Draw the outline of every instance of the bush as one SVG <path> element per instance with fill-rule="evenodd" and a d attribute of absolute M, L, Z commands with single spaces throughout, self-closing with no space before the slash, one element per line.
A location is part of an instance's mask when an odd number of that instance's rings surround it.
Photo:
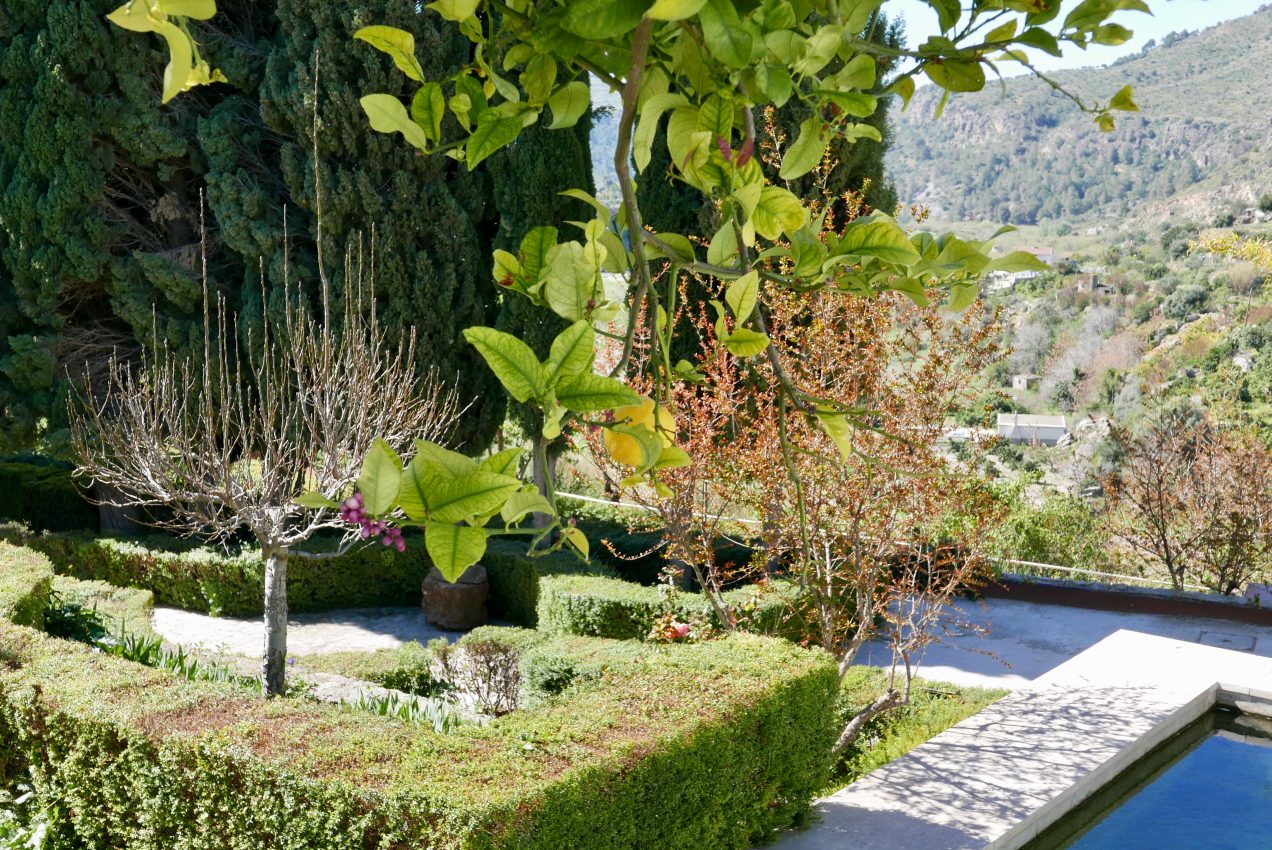
<path fill-rule="evenodd" d="M 541 576 L 584 574 L 607 576 L 612 574 L 604 565 L 583 563 L 573 555 L 563 552 L 531 557 L 527 553 L 526 542 L 492 539 L 481 562 L 486 568 L 490 583 L 489 613 L 493 617 L 521 626 L 532 628 L 537 622 Z M 593 541 L 594 549 L 601 548 Z"/>
<path fill-rule="evenodd" d="M 1163 300 L 1161 307 L 1162 314 L 1166 317 L 1177 320 L 1186 319 L 1189 315 L 1200 312 L 1205 307 L 1208 297 L 1207 291 L 1202 287 L 1195 284 L 1187 284 L 1179 287 Z"/>
<path fill-rule="evenodd" d="M 657 584 L 667 564 L 663 543 L 664 535 L 661 530 L 631 531 L 620 521 L 585 520 L 578 523 L 592 541 L 592 558 L 622 579 L 650 586 Z M 750 563 L 753 550 L 749 547 L 719 536 L 714 542 L 716 564 L 741 567 Z"/>
<path fill-rule="evenodd" d="M 445 735 L 418 724 L 284 698 L 263 702 L 230 683 L 189 681 L 0 622 L 0 641 L 10 662 L 0 666 L 0 786 L 30 777 L 41 804 L 58 813 L 52 846 L 125 847 L 137 850 L 275 847 L 281 850 L 345 850 L 415 846 L 446 850 L 561 850 L 663 850 L 668 847 L 745 849 L 807 819 L 810 799 L 827 781 L 837 674 L 830 656 L 750 634 L 685 646 L 612 645 L 603 679 L 532 711 L 515 712 L 485 725 L 465 725 Z"/>
<path fill-rule="evenodd" d="M 74 480 L 70 469 L 54 464 L 7 461 L 0 463 L 0 519 L 26 524 L 36 531 L 97 531 L 99 527 L 99 516 L 97 508 L 86 501 Z"/>
<path fill-rule="evenodd" d="M 35 552 L 0 541 L 0 619 L 35 628 L 43 628 L 45 610 L 49 602 L 53 576 L 52 567 L 47 558 Z"/>
<path fill-rule="evenodd" d="M 709 601 L 701 594 L 680 592 L 672 593 L 665 587 L 649 587 L 611 578 L 583 576 L 555 576 L 542 579 L 538 612 L 538 628 L 551 634 L 569 634 L 625 640 L 644 640 L 659 616 L 669 609 L 679 618 L 685 620 L 704 615 L 710 620 L 716 620 Z M 726 599 L 743 615 L 745 627 L 758 633 L 781 634 L 791 614 L 793 598 L 785 584 L 775 582 L 765 587 L 752 585 L 726 592 Z"/>

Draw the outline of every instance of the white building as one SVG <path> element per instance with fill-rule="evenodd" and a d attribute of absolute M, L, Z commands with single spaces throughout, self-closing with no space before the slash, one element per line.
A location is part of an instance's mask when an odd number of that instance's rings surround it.
<path fill-rule="evenodd" d="M 1007 442 L 1036 444 L 1054 446 L 1069 434 L 1065 417 L 1059 416 L 1016 414 L 999 414 L 997 418 L 998 436 Z"/>

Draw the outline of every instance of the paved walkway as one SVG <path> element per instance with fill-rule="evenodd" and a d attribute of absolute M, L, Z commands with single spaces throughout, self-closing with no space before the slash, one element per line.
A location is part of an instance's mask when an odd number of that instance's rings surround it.
<path fill-rule="evenodd" d="M 1202 715 L 1216 700 L 1216 684 L 1228 685 L 1235 694 L 1246 688 L 1272 692 L 1272 660 L 1254 655 L 1121 630 L 1042 677 L 815 805 L 821 819 L 804 832 L 786 834 L 775 845 L 776 850 L 1003 850 L 1016 849 L 1155 746 Z"/>
<path fill-rule="evenodd" d="M 1272 658 L 1272 628 L 1213 619 L 1114 612 L 996 599 L 980 603 L 965 601 L 958 604 L 963 618 L 969 623 L 987 627 L 985 636 L 971 631 L 946 636 L 941 643 L 929 647 L 921 661 L 920 676 L 961 685 L 1015 689 L 1021 687 L 1091 647 L 1120 629 L 1221 648 Z M 857 663 L 887 665 L 891 659 L 885 647 L 872 645 L 864 647 Z"/>
<path fill-rule="evenodd" d="M 420 607 L 346 610 L 293 615 L 288 622 L 288 653 L 298 656 L 348 651 L 368 651 L 399 646 L 410 641 L 426 642 L 438 637 L 457 638 L 459 633 L 442 631 L 428 624 Z M 231 655 L 259 655 L 263 645 L 263 624 L 261 618 L 221 618 L 170 608 L 155 608 L 153 620 L 154 631 L 169 643 Z"/>

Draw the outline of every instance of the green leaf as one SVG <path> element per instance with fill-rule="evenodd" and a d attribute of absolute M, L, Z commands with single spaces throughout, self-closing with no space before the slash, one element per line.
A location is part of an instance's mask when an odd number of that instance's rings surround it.
<path fill-rule="evenodd" d="M 905 265 L 918 262 L 920 255 L 897 222 L 889 217 L 878 215 L 853 221 L 845 228 L 842 237 L 836 244 L 832 253 L 838 255 L 871 256 L 887 262 Z"/>
<path fill-rule="evenodd" d="M 413 460 L 418 459 L 428 479 L 444 480 L 468 474 L 480 468 L 473 459 L 429 441 L 420 439 L 415 442 L 416 455 Z"/>
<path fill-rule="evenodd" d="M 1027 271 L 1044 271 L 1050 268 L 1033 254 L 1023 251 L 1013 251 L 991 261 L 982 269 L 987 272 L 992 271 L 1014 272 Z"/>
<path fill-rule="evenodd" d="M 692 244 L 687 237 L 680 234 L 668 232 L 657 233 L 658 238 L 671 249 L 670 253 L 664 252 L 659 249 L 646 252 L 650 258 L 666 255 L 670 259 L 693 263 L 697 258 Z"/>
<path fill-rule="evenodd" d="M 166 103 L 185 89 L 194 69 L 194 49 L 189 36 L 179 27 L 171 23 L 164 22 L 157 25 L 154 30 L 166 40 L 169 50 L 169 61 L 164 70 L 162 102 Z"/>
<path fill-rule="evenodd" d="M 151 17 L 147 3 L 143 2 L 126 2 L 106 16 L 110 22 L 126 30 L 144 33 L 155 32 L 157 27 L 157 21 Z"/>
<path fill-rule="evenodd" d="M 962 311 L 974 303 L 979 295 L 979 288 L 973 283 L 960 282 L 952 285 L 949 306 L 953 311 Z"/>
<path fill-rule="evenodd" d="M 418 452 L 402 472 L 401 486 L 398 498 L 398 505 L 409 520 L 416 523 L 422 523 L 427 519 L 428 507 L 427 494 L 431 487 L 450 476 Z"/>
<path fill-rule="evenodd" d="M 571 0 L 561 25 L 566 30 L 587 40 L 602 40 L 624 35 L 632 31 L 652 4 L 652 0 Z"/>
<path fill-rule="evenodd" d="M 557 65 L 555 59 L 545 54 L 536 53 L 527 63 L 520 77 L 520 81 L 530 99 L 536 102 L 544 101 L 550 96 L 557 77 Z"/>
<path fill-rule="evenodd" d="M 772 186 L 764 186 L 752 218 L 756 232 L 766 239 L 775 240 L 784 232 L 789 233 L 798 230 L 807 220 L 807 211 L 797 197 L 788 190 Z"/>
<path fill-rule="evenodd" d="M 579 320 L 566 328 L 553 340 L 549 354 L 545 364 L 545 382 L 548 388 L 555 388 L 562 380 L 572 378 L 590 370 L 595 356 L 595 333 L 590 322 L 586 320 Z"/>
<path fill-rule="evenodd" d="M 985 74 L 983 66 L 979 62 L 971 61 L 947 60 L 939 64 L 928 64 L 924 66 L 924 72 L 934 84 L 948 92 L 973 92 L 983 90 L 985 83 Z"/>
<path fill-rule="evenodd" d="M 521 259 L 524 273 L 533 281 L 540 278 L 546 265 L 549 252 L 558 244 L 558 231 L 555 227 L 547 226 L 539 226 L 532 229 L 524 236 L 520 245 Z"/>
<path fill-rule="evenodd" d="M 516 462 L 524 450 L 520 447 L 514 447 L 496 453 L 480 462 L 479 468 L 503 475 L 516 475 Z"/>
<path fill-rule="evenodd" d="M 1056 38 L 1046 30 L 1039 27 L 1032 27 L 1022 32 L 1015 41 L 1033 47 L 1055 57 L 1061 57 L 1063 53 Z"/>
<path fill-rule="evenodd" d="M 657 462 L 665 446 L 663 439 L 655 430 L 644 425 L 622 424 L 621 425 L 605 426 L 611 431 L 628 436 L 636 443 L 641 456 L 641 462 L 636 468 L 637 476 L 653 467 Z"/>
<path fill-rule="evenodd" d="M 588 258 L 583 246 L 575 242 L 566 242 L 555 246 L 548 253 L 542 294 L 549 307 L 560 316 L 572 322 L 587 318 L 600 299 L 600 280 L 597 267 Z"/>
<path fill-rule="evenodd" d="M 588 204 L 594 209 L 603 220 L 608 222 L 612 216 L 612 211 L 594 196 L 581 189 L 574 188 L 565 190 L 559 193 L 561 196 L 570 197 Z"/>
<path fill-rule="evenodd" d="M 619 380 L 594 374 L 589 372 L 576 376 L 561 383 L 557 388 L 557 398 L 560 404 L 571 411 L 582 412 L 605 410 L 640 403 L 640 395 Z"/>
<path fill-rule="evenodd" d="M 425 7 L 435 11 L 445 19 L 454 22 L 462 22 L 473 17 L 479 4 L 479 0 L 436 0 L 435 2 L 429 3 Z"/>
<path fill-rule="evenodd" d="M 745 321 L 753 312 L 757 301 L 759 290 L 759 276 L 757 271 L 753 270 L 730 283 L 725 294 L 725 299 L 739 324 Z"/>
<path fill-rule="evenodd" d="M 405 107 L 396 97 L 386 94 L 369 94 L 360 98 L 360 103 L 369 120 L 370 125 L 374 131 L 385 133 L 401 133 L 408 143 L 421 150 L 426 150 L 428 146 L 428 138 L 422 127 L 412 121 Z"/>
<path fill-rule="evenodd" d="M 561 536 L 567 543 L 577 550 L 582 557 L 586 560 L 590 557 L 590 549 L 589 542 L 584 532 L 580 529 L 574 526 L 567 526 L 561 529 Z"/>
<path fill-rule="evenodd" d="M 698 13 L 705 4 L 706 0 L 656 0 L 647 13 L 649 17 L 655 20 L 680 20 L 688 18 Z"/>
<path fill-rule="evenodd" d="M 779 175 L 783 180 L 792 180 L 810 172 L 822 160 L 829 142 L 829 136 L 824 123 L 817 115 L 805 119 L 800 126 L 798 137 L 788 150 L 782 160 Z"/>
<path fill-rule="evenodd" d="M 519 489 L 521 482 L 516 478 L 482 469 L 440 483 L 427 494 L 431 520 L 442 522 L 454 522 L 491 513 L 501 508 L 508 497 Z"/>
<path fill-rule="evenodd" d="M 927 307 L 930 303 L 923 285 L 917 279 L 910 277 L 894 278 L 888 282 L 887 288 L 903 294 L 919 307 Z"/>
<path fill-rule="evenodd" d="M 705 43 L 709 52 L 719 61 L 732 68 L 741 68 L 749 64 L 754 46 L 751 34 L 740 24 L 737 12 L 731 0 L 708 0 L 699 13 L 699 18 Z"/>
<path fill-rule="evenodd" d="M 412 99 L 411 114 L 412 120 L 423 129 L 427 139 L 435 143 L 440 141 L 442 121 L 445 113 L 446 101 L 440 84 L 430 81 L 419 88 Z"/>
<path fill-rule="evenodd" d="M 870 124 L 858 123 L 847 125 L 840 133 L 841 138 L 849 142 L 854 142 L 862 138 L 867 138 L 877 142 L 882 142 L 882 135 L 878 128 Z"/>
<path fill-rule="evenodd" d="M 366 512 L 374 516 L 383 514 L 389 511 L 397 501 L 401 486 L 402 472 L 402 462 L 390 446 L 382 440 L 377 439 L 372 445 L 363 463 L 357 484 L 358 489 L 361 493 Z"/>
<path fill-rule="evenodd" d="M 367 26 L 354 32 L 354 38 L 365 42 L 391 57 L 396 67 L 412 80 L 424 83 L 423 71 L 415 56 L 415 44 L 413 34 L 391 26 Z"/>
<path fill-rule="evenodd" d="M 199 20 L 208 20 L 214 17 L 216 13 L 215 0 L 160 0 L 157 10 L 163 14 L 182 17 L 187 17 Z M 145 3 L 139 0 L 133 4 L 144 7 Z"/>
<path fill-rule="evenodd" d="M 462 336 L 476 348 L 504 387 L 515 400 L 524 402 L 531 398 L 540 399 L 546 395 L 546 386 L 543 368 L 529 346 L 516 337 L 492 328 L 479 326 L 465 329 Z"/>
<path fill-rule="evenodd" d="M 689 466 L 693 461 L 686 451 L 676 446 L 665 446 L 659 456 L 654 468 L 661 470 L 666 469 L 681 468 Z"/>
<path fill-rule="evenodd" d="M 862 54 L 855 57 L 840 70 L 824 80 L 824 84 L 829 88 L 838 90 L 861 89 L 868 89 L 875 85 L 876 69 L 875 59 L 867 54 Z"/>
<path fill-rule="evenodd" d="M 487 549 L 487 534 L 484 529 L 430 521 L 425 526 L 425 544 L 430 560 L 448 582 L 456 582 L 468 568 L 480 561 Z"/>
<path fill-rule="evenodd" d="M 912 77 L 902 77 L 891 86 L 889 90 L 901 97 L 903 110 L 907 108 L 915 91 L 915 84 Z"/>
<path fill-rule="evenodd" d="M 768 335 L 746 328 L 737 328 L 724 341 L 725 347 L 731 353 L 740 358 L 747 358 L 760 354 L 768 348 L 770 341 Z"/>
<path fill-rule="evenodd" d="M 643 172 L 650 162 L 652 151 L 652 146 L 661 117 L 666 110 L 685 106 L 689 103 L 683 94 L 675 93 L 664 93 L 651 96 L 640 109 L 633 137 L 633 156 L 638 172 Z"/>
<path fill-rule="evenodd" d="M 508 497 L 501 510 L 500 515 L 506 525 L 510 526 L 519 522 L 522 518 L 531 513 L 554 514 L 555 510 L 553 506 L 546 498 L 536 491 L 525 491 L 515 493 Z"/>
<path fill-rule="evenodd" d="M 547 103 L 552 112 L 553 121 L 548 125 L 548 129 L 562 129 L 574 126 L 586 111 L 590 100 L 590 91 L 586 83 L 579 81 L 572 81 L 559 89 L 548 98 Z"/>
<path fill-rule="evenodd" d="M 516 139 L 522 128 L 522 120 L 516 117 L 497 117 L 492 120 L 481 122 L 466 143 L 466 162 L 469 171 L 473 170 L 479 163 Z"/>
<path fill-rule="evenodd" d="M 335 509 L 339 508 L 339 503 L 316 491 L 309 491 L 304 493 L 293 502 L 302 507 L 313 509 L 322 509 L 324 508 Z"/>
<path fill-rule="evenodd" d="M 715 137 L 721 137 L 727 140 L 731 138 L 734 120 L 734 111 L 733 104 L 717 94 L 713 94 L 703 102 L 699 109 L 698 118 L 698 129 L 710 132 Z"/>
<path fill-rule="evenodd" d="M 728 264 L 737 254 L 737 244 L 734 229 L 734 222 L 731 217 L 718 229 L 708 245 L 707 258 L 708 263 L 721 266 Z"/>
<path fill-rule="evenodd" d="M 1133 87 L 1130 85 L 1126 85 L 1116 93 L 1110 101 L 1108 108 L 1111 110 L 1126 111 L 1139 111 L 1139 106 L 1133 101 Z"/>
<path fill-rule="evenodd" d="M 843 460 L 848 461 L 853 457 L 852 438 L 852 428 L 844 414 L 830 411 L 818 411 L 817 417 L 822 429 L 835 444 Z"/>

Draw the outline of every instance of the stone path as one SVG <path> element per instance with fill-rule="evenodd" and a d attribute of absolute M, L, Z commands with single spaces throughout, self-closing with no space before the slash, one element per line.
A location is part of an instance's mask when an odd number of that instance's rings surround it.
<path fill-rule="evenodd" d="M 288 636 L 289 653 L 298 656 L 348 651 L 368 651 L 399 646 L 412 640 L 424 644 L 438 636 L 455 640 L 460 633 L 442 631 L 428 624 L 420 607 L 361 609 L 294 615 L 289 619 Z M 263 625 L 260 618 L 221 618 L 170 608 L 155 608 L 152 629 L 167 642 L 221 654 L 257 656 L 263 647 Z"/>

